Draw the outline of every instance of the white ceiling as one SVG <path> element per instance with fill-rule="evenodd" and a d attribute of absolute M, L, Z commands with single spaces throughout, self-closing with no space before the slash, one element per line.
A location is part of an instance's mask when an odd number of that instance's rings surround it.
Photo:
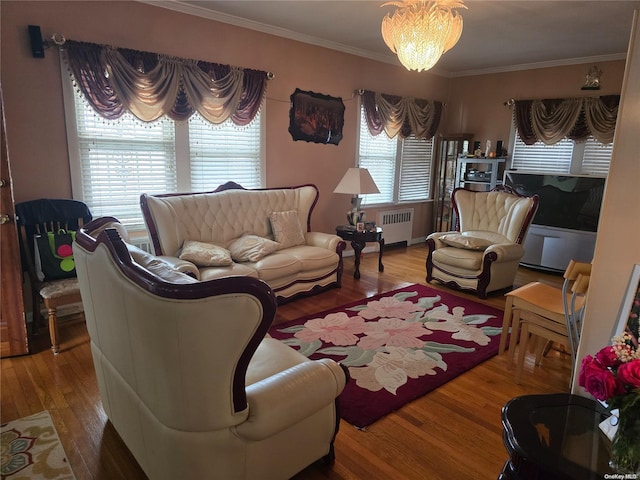
<path fill-rule="evenodd" d="M 625 59 L 635 9 L 640 9 L 640 0 L 626 1 L 609 0 L 593 1 L 465 0 L 468 10 L 461 10 L 464 23 L 463 35 L 457 45 L 443 56 L 433 71 L 441 75 L 454 76 L 507 71 L 540 67 Z M 395 11 L 393 6 L 381 6 L 383 1 L 355 0 L 250 1 L 246 0 L 223 1 L 205 0 L 141 0 L 155 5 L 369 58 L 390 63 L 398 63 L 396 58 L 383 42 L 380 32 L 381 19 L 387 13 Z"/>

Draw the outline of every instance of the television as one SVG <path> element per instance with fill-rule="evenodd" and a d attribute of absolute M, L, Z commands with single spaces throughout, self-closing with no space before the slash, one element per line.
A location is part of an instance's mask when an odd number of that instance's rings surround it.
<path fill-rule="evenodd" d="M 606 178 L 584 175 L 521 172 L 514 170 L 504 171 L 503 184 L 521 195 L 530 196 L 537 193 L 539 200 L 538 210 L 531 225 L 536 225 L 591 232 L 596 232 L 598 224 Z"/>

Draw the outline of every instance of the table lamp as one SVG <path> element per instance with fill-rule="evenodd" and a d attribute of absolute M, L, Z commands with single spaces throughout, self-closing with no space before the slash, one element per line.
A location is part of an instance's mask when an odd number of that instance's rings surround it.
<path fill-rule="evenodd" d="M 352 210 L 346 214 L 349 224 L 355 226 L 358 222 L 362 221 L 363 212 L 359 212 L 361 201 L 360 194 L 374 194 L 380 192 L 369 172 L 366 168 L 349 168 L 333 192 L 353 195 L 351 200 L 352 206 Z"/>

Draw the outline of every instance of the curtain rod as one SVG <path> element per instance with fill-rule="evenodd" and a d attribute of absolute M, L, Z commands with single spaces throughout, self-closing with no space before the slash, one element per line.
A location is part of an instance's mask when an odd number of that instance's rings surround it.
<path fill-rule="evenodd" d="M 63 34 L 55 33 L 47 39 L 42 39 L 41 30 L 39 26 L 29 25 L 28 27 L 32 51 L 33 56 L 37 58 L 44 58 L 44 49 L 48 48 L 55 45 L 62 49 L 67 40 Z M 265 73 L 268 80 L 273 80 L 275 77 L 275 73 L 269 71 Z M 121 47 L 116 47 L 109 45 L 102 45 L 104 46 L 116 48 L 123 48 Z M 165 55 L 163 54 L 155 54 L 158 55 Z"/>

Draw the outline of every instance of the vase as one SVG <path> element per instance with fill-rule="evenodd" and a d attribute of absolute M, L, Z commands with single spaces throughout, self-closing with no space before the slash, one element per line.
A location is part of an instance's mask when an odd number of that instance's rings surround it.
<path fill-rule="evenodd" d="M 627 474 L 640 474 L 640 408 L 636 407 L 625 410 L 624 414 L 620 414 L 617 430 L 612 441 L 610 466 L 615 469 L 618 473 Z"/>

